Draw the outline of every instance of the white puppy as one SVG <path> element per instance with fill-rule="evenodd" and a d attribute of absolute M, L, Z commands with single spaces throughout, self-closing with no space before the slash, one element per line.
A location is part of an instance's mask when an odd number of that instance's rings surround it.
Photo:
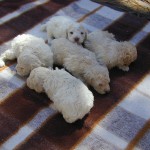
<path fill-rule="evenodd" d="M 81 46 L 71 42 L 68 40 L 64 38 L 60 38 L 52 41 L 51 49 L 52 49 L 54 57 L 54 63 L 60 65 L 62 65 L 75 76 L 79 78 L 85 82 L 87 84 L 92 86 L 98 92 L 102 94 L 103 94 L 109 91 L 110 89 L 109 84 L 110 80 L 109 77 L 109 73 L 107 67 L 103 65 L 99 65 L 99 64 L 96 59 L 95 54 L 86 49 Z"/>
<path fill-rule="evenodd" d="M 68 39 L 73 42 L 80 44 L 84 43 L 83 42 L 86 38 L 87 32 L 81 24 L 74 21 L 70 18 L 66 16 L 55 16 L 51 18 L 46 24 L 42 25 L 41 29 L 44 31 L 44 30 L 47 31 L 48 43 L 51 44 L 51 42 L 53 39 L 54 38 L 59 38 L 63 37 Z"/>
<path fill-rule="evenodd" d="M 5 64 L 4 60 L 12 60 L 17 58 L 17 64 L 16 69 L 18 74 L 22 76 L 28 75 L 32 69 L 33 69 L 40 66 L 51 67 L 53 66 L 53 55 L 49 46 L 46 44 L 45 43 L 43 39 L 36 37 L 32 35 L 26 34 L 22 34 L 24 35 L 19 35 L 12 40 L 11 45 L 11 49 L 8 50 L 3 53 L 0 57 L 0 67 L 4 66 Z"/>
<path fill-rule="evenodd" d="M 32 71 L 28 79 L 27 80 L 27 86 L 32 89 L 33 89 L 38 92 L 42 92 L 45 91 L 48 96 L 53 102 L 53 107 L 60 112 L 61 112 L 65 120 L 69 123 L 71 123 L 79 119 L 82 119 L 90 110 L 93 106 L 94 97 L 93 96 L 92 92 L 78 79 L 77 79 L 64 70 L 63 69 L 59 70 L 59 69 L 54 70 L 50 70 L 46 68 L 42 67 L 38 67 L 33 70 Z"/>
<path fill-rule="evenodd" d="M 119 67 L 117 68 L 124 70 L 122 71 L 127 71 L 129 70 L 129 66 L 132 62 L 136 60 L 137 56 L 137 51 L 135 46 L 128 42 L 119 42 L 115 40 L 114 36 L 106 31 L 102 31 L 98 30 L 88 34 L 87 39 L 84 44 L 85 47 L 96 54 L 97 59 L 100 63 L 104 62 L 109 69 L 113 68 L 114 67 Z"/>

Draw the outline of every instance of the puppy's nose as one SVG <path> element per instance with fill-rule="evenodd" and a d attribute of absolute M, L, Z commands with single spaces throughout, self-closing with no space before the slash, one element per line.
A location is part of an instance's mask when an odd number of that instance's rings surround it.
<path fill-rule="evenodd" d="M 79 38 L 77 37 L 73 39 L 76 41 L 74 42 L 78 42 L 79 40 Z"/>

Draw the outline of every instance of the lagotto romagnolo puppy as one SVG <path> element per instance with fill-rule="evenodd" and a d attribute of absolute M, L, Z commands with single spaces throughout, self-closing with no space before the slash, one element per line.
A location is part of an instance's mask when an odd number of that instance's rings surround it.
<path fill-rule="evenodd" d="M 26 34 L 21 34 L 23 35 L 19 35 L 12 40 L 11 44 L 11 48 L 3 53 L 0 57 L 0 67 L 4 66 L 5 64 L 5 60 L 12 60 L 17 58 L 17 64 L 16 68 L 17 72 L 20 76 L 25 76 L 29 74 L 31 70 L 37 67 L 41 66 L 48 67 L 52 67 L 53 65 L 53 54 L 51 51 L 50 47 L 46 44 L 42 38 L 39 38 L 32 35 Z"/>
<path fill-rule="evenodd" d="M 45 92 L 48 96 L 53 102 L 52 107 L 62 113 L 63 116 L 66 121 L 66 122 L 71 123 L 75 122 L 76 120 L 81 119 L 88 113 L 93 106 L 93 104 L 94 98 L 92 92 L 78 79 L 74 77 L 63 69 L 50 70 L 50 69 L 42 67 L 38 67 L 31 71 L 30 75 L 27 79 L 27 86 L 32 89 L 40 93 L 41 92 Z"/>
<path fill-rule="evenodd" d="M 136 60 L 137 56 L 137 52 L 136 47 L 129 42 L 125 41 L 124 42 L 120 42 L 116 41 L 113 34 L 109 33 L 106 31 L 97 30 L 97 31 L 92 32 L 87 35 L 87 39 L 84 44 L 85 47 L 96 54 L 97 59 L 100 63 L 104 62 L 108 68 L 109 69 L 114 68 L 112 67 L 117 67 L 122 70 L 124 71 L 128 71 L 129 70 L 129 66 L 132 62 Z"/>
<path fill-rule="evenodd" d="M 102 94 L 103 94 L 109 91 L 110 90 L 109 81 L 110 83 L 109 73 L 107 67 L 104 65 L 100 65 L 97 61 L 94 53 L 86 49 L 81 46 L 71 42 L 67 39 L 63 38 L 59 38 L 52 41 L 52 43 L 51 47 L 54 57 L 54 63 L 63 66 L 76 77 L 81 79 L 81 80 L 87 84 L 92 86 L 96 91 Z"/>
<path fill-rule="evenodd" d="M 55 16 L 53 17 L 45 24 L 41 26 L 42 31 L 46 31 L 47 33 L 48 43 L 51 44 L 51 42 L 54 38 L 58 39 L 56 38 L 62 38 L 60 37 L 66 38 L 73 42 L 80 44 L 82 44 L 85 39 L 86 39 L 87 32 L 83 26 L 81 24 L 74 21 L 70 18 L 66 16 Z"/>

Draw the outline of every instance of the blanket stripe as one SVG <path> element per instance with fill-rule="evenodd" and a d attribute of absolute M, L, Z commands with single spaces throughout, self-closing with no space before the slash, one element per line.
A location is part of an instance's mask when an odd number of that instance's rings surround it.
<path fill-rule="evenodd" d="M 19 17 L 12 19 L 9 21 L 1 25 L 0 26 L 0 32 L 5 33 L 3 34 L 7 36 L 0 36 L 0 43 L 1 44 L 13 38 L 19 34 L 20 34 L 26 31 L 34 26 L 38 23 L 40 22 L 50 15 L 51 15 L 57 11 L 57 10 L 62 8 L 64 5 L 63 3 L 56 3 L 52 1 L 50 1 L 40 6 L 38 6 L 34 8 L 33 9 L 26 12 L 19 16 Z M 25 26 L 21 23 L 25 22 L 26 24 Z M 70 1 L 67 2 L 69 3 L 64 4 L 66 5 L 70 3 Z M 32 19 L 35 18 L 37 19 Z M 6 35 L 10 35 L 8 36 Z"/>
<path fill-rule="evenodd" d="M 18 134 L 15 134 L 10 138 L 3 144 L 2 145 L 1 147 L 7 149 L 13 149 L 20 143 L 25 140 L 28 136 L 29 135 L 33 133 L 31 132 L 34 132 L 39 126 L 43 126 L 41 125 L 46 122 L 48 118 L 49 119 L 54 113 L 57 113 L 53 110 L 48 108 L 46 108 L 45 107 L 39 111 L 34 117 L 34 118 L 22 127 L 17 133 Z"/>
<path fill-rule="evenodd" d="M 39 32 L 40 24 L 45 22 L 53 15 L 67 15 L 80 22 L 87 27 L 89 31 L 97 29 L 102 29 L 107 30 L 115 34 L 118 40 L 129 40 L 136 45 L 138 52 L 138 59 L 131 65 L 129 73 L 123 72 L 117 69 L 110 70 L 111 85 L 111 92 L 106 95 L 100 95 L 92 89 L 95 99 L 94 106 L 89 115 L 85 116 L 83 120 L 75 122 L 74 124 L 67 124 L 62 117 L 62 115 L 52 110 L 49 106 L 51 102 L 45 94 L 38 94 L 24 86 L 25 80 L 27 78 L 19 78 L 14 71 L 15 71 L 15 64 L 11 62 L 9 67 L 2 68 L 0 72 L 0 85 L 1 90 L 0 95 L 0 117 L 1 121 L 0 126 L 0 149 L 4 150 L 15 149 L 75 149 L 79 150 L 104 149 L 108 150 L 131 149 L 138 146 L 138 148 L 145 149 L 149 146 L 149 142 L 145 143 L 148 139 L 147 133 L 150 129 L 149 122 L 149 105 L 148 98 L 150 95 L 145 93 L 139 85 L 145 81 L 145 77 L 149 77 L 150 55 L 149 51 L 150 47 L 150 35 L 149 33 L 150 29 L 149 22 L 145 19 L 140 19 L 132 15 L 116 11 L 105 6 L 99 5 L 87 0 L 82 0 L 70 4 L 72 1 L 61 1 L 53 0 L 39 6 L 34 7 L 30 10 L 23 12 L 16 17 L 9 20 L 0 26 L 0 31 L 3 33 L 7 33 L 6 37 L 1 36 L 2 40 L 0 40 L 1 45 L 0 50 L 4 51 L 12 38 L 16 35 L 25 32 L 44 37 L 45 39 L 45 34 Z M 136 100 L 131 103 L 131 99 L 134 95 L 135 92 L 142 95 L 143 102 L 140 106 L 136 105 L 137 109 L 133 109 L 135 104 Z M 27 19 L 27 26 L 22 28 L 21 21 Z M 42 12 L 41 16 L 35 13 L 37 12 Z M 61 9 L 59 9 L 69 4 L 71 5 Z M 34 20 L 31 19 L 34 16 L 38 18 Z M 22 16 L 25 19 L 21 19 Z"/>
<path fill-rule="evenodd" d="M 38 95 L 34 92 L 31 91 L 26 87 L 23 88 L 18 90 L 13 94 L 6 99 L 0 106 L 0 118 L 3 123 L 1 124 L 0 125 L 0 132 L 1 130 L 0 139 L 0 143 L 2 143 L 3 142 L 13 134 L 23 125 L 28 121 L 40 110 L 44 107 L 48 106 L 49 102 L 50 102 L 48 98 L 47 98 L 45 94 L 43 95 L 40 94 Z M 4 125 L 6 130 L 3 130 Z M 2 124 L 6 122 L 8 123 L 6 124 Z"/>
<path fill-rule="evenodd" d="M 0 24 L 2 24 L 10 20 L 11 19 L 12 19 L 19 16 L 25 12 L 30 10 L 34 8 L 39 5 L 41 5 L 49 1 L 47 0 L 43 0 L 41 1 L 34 1 L 30 3 L 28 3 L 25 5 L 24 5 L 15 11 L 14 11 L 10 13 L 9 13 L 3 17 L 2 16 Z"/>
<path fill-rule="evenodd" d="M 114 37 L 118 40 L 125 41 L 123 40 L 128 40 L 144 27 L 146 24 L 147 22 L 148 24 L 148 20 L 147 20 L 143 18 L 139 20 L 141 21 L 137 20 L 136 16 L 130 15 L 131 14 L 126 14 L 118 20 L 112 23 L 115 24 L 110 26 L 112 27 L 106 27 L 105 30 L 107 30 L 117 36 Z"/>
<path fill-rule="evenodd" d="M 86 15 L 81 18 L 77 20 L 77 22 L 81 22 L 86 18 L 94 13 L 103 7 L 104 6 L 100 6 L 98 7 L 92 11 L 86 14 Z"/>
<path fill-rule="evenodd" d="M 19 8 L 23 5 L 23 6 L 28 3 L 35 1 L 36 0 L 26 0 L 22 1 L 18 1 L 17 3 L 15 2 L 4 2 L 6 1 L 0 2 L 0 17 L 2 17 L 7 14 L 10 13 L 11 13 Z"/>
<path fill-rule="evenodd" d="M 143 127 L 137 134 L 134 138 L 128 145 L 126 148 L 126 150 L 132 149 L 137 145 L 140 140 L 144 135 L 150 128 L 150 120 L 148 120 Z"/>

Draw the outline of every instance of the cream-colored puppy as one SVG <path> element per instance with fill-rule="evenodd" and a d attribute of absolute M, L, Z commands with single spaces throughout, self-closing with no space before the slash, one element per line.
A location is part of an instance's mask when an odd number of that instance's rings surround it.
<path fill-rule="evenodd" d="M 45 92 L 48 96 L 53 102 L 53 108 L 54 108 L 60 112 L 61 112 L 64 118 L 68 123 L 72 123 L 77 120 L 83 118 L 90 110 L 93 106 L 94 97 L 93 96 L 92 92 L 78 79 L 77 79 L 64 70 L 63 69 L 59 70 L 59 69 L 54 70 L 50 70 L 47 68 L 42 67 L 38 67 L 33 70 L 27 80 L 27 86 L 32 89 L 33 89 L 38 92 Z"/>
<path fill-rule="evenodd" d="M 109 91 L 110 90 L 109 83 L 110 82 L 109 73 L 107 67 L 103 65 L 99 65 L 99 64 L 96 59 L 95 54 L 86 49 L 81 46 L 71 42 L 67 39 L 63 38 L 59 38 L 52 41 L 51 49 L 52 49 L 54 57 L 54 63 L 60 65 L 62 65 L 75 76 L 78 78 L 79 78 L 87 84 L 92 86 L 96 91 L 102 94 L 103 94 Z"/>
<path fill-rule="evenodd" d="M 0 67 L 4 66 L 5 64 L 5 60 L 12 60 L 17 58 L 17 64 L 16 68 L 17 72 L 20 76 L 25 76 L 29 74 L 31 70 L 35 68 L 40 66 L 51 67 L 53 66 L 53 54 L 51 51 L 50 47 L 46 44 L 42 38 L 39 38 L 32 35 L 26 34 L 21 34 L 23 35 L 19 35 L 12 40 L 11 44 L 11 48 L 3 53 L 0 57 Z"/>
<path fill-rule="evenodd" d="M 51 18 L 46 24 L 42 25 L 41 30 L 42 28 L 42 30 L 47 32 L 48 43 L 51 44 L 51 42 L 55 37 L 55 39 L 63 37 L 64 38 L 66 38 L 73 42 L 80 44 L 82 44 L 86 38 L 87 32 L 81 24 L 74 21 L 70 18 L 66 16 L 55 16 Z"/>
<path fill-rule="evenodd" d="M 115 40 L 114 36 L 106 31 L 97 30 L 88 34 L 87 39 L 84 44 L 86 48 L 95 53 L 98 61 L 101 63 L 105 63 L 108 68 L 110 69 L 114 67 L 119 67 L 117 68 L 124 70 L 122 71 L 127 71 L 129 70 L 129 66 L 132 62 L 136 60 L 137 56 L 137 51 L 135 46 L 128 42 L 119 42 Z"/>

